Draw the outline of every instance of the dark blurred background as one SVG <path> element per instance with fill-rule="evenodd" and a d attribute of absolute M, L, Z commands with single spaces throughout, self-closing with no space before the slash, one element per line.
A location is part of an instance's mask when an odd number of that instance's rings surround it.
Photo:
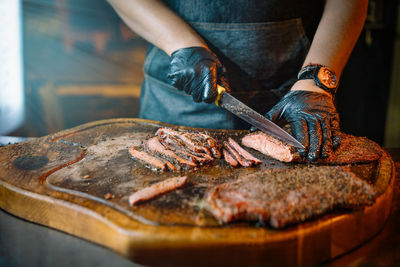
<path fill-rule="evenodd" d="M 1 9 L 8 8 L 5 3 L 19 2 L 22 43 L 23 90 L 23 117 L 15 128 L 7 130 L 8 122 L 4 119 L 0 120 L 0 135 L 8 135 L 32 137 L 45 135 L 91 121 L 110 118 L 127 117 L 137 117 L 141 82 L 143 77 L 142 68 L 147 44 L 144 40 L 128 29 L 105 0 L 2 0 Z M 367 22 L 342 77 L 337 100 L 338 109 L 341 115 L 341 127 L 344 132 L 360 136 L 365 136 L 383 145 L 390 147 L 400 147 L 400 21 L 397 17 L 399 2 L 394 0 L 370 0 Z M 0 93 L 0 102 L 6 103 L 12 96 Z M 14 90 L 3 85 L 0 81 L 0 90 Z M 6 109 L 0 105 L 0 114 L 6 115 Z M 4 40 L 2 32 L 0 27 L 0 39 Z M 0 72 L 0 76 L 7 78 L 6 74 Z M 0 61 L 2 54 L 0 45 Z"/>

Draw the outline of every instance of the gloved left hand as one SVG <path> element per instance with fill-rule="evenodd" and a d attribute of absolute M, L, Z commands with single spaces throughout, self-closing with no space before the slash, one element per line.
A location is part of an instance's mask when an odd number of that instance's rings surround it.
<path fill-rule="evenodd" d="M 226 72 L 224 67 L 214 53 L 207 48 L 201 47 L 190 47 L 180 49 L 172 53 L 170 67 L 168 77 L 171 81 L 172 85 L 192 96 L 195 102 L 199 102 L 203 101 L 207 103 L 212 103 L 218 94 L 217 91 L 217 84 L 222 85 L 225 89 L 229 90 L 229 87 L 225 77 Z"/>
<path fill-rule="evenodd" d="M 305 146 L 306 150 L 299 150 L 300 154 L 307 157 L 311 162 L 319 158 L 327 158 L 334 149 L 340 145 L 340 137 L 339 116 L 333 102 L 333 98 L 329 94 L 307 91 L 296 90 L 294 91 L 289 91 L 265 116 L 272 121 L 278 121 L 283 118 L 290 124 L 293 136 Z"/>

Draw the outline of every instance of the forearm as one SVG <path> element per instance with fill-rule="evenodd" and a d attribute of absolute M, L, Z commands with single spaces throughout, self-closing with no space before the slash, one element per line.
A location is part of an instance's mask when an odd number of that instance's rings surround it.
<path fill-rule="evenodd" d="M 161 49 L 169 55 L 178 49 L 186 47 L 197 46 L 207 47 L 204 41 L 190 26 L 158 0 L 108 0 L 115 10 L 128 26 L 139 35 L 148 41 Z"/>
<path fill-rule="evenodd" d="M 315 35 L 309 52 L 304 62 L 303 67 L 311 63 L 321 64 L 328 66 L 334 70 L 338 78 L 339 78 L 343 69 L 346 64 L 349 57 L 359 36 L 364 24 L 366 16 L 368 4 L 368 0 L 327 0 L 325 6 L 323 14 Z"/>

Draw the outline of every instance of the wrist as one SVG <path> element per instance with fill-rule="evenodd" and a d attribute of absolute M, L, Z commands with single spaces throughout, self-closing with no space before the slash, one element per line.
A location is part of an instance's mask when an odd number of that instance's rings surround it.
<path fill-rule="evenodd" d="M 301 90 L 302 91 L 307 91 L 325 94 L 331 97 L 332 97 L 332 95 L 324 90 L 318 87 L 313 80 L 314 79 L 306 79 L 302 80 L 299 80 L 294 83 L 290 90 L 293 91 Z"/>
<path fill-rule="evenodd" d="M 192 39 L 194 40 L 185 40 L 179 41 L 169 45 L 164 49 L 163 49 L 170 57 L 172 54 L 172 53 L 178 50 L 183 48 L 196 47 L 202 47 L 208 49 L 209 49 L 207 45 L 206 45 L 204 41 L 196 39 Z"/>

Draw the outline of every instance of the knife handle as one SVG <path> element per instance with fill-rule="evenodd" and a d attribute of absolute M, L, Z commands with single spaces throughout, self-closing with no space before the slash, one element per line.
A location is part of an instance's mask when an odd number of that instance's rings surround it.
<path fill-rule="evenodd" d="M 217 84 L 217 90 L 218 94 L 215 100 L 216 107 L 217 106 L 219 106 L 219 102 L 221 98 L 222 93 L 226 91 L 227 90 L 223 87 Z"/>

